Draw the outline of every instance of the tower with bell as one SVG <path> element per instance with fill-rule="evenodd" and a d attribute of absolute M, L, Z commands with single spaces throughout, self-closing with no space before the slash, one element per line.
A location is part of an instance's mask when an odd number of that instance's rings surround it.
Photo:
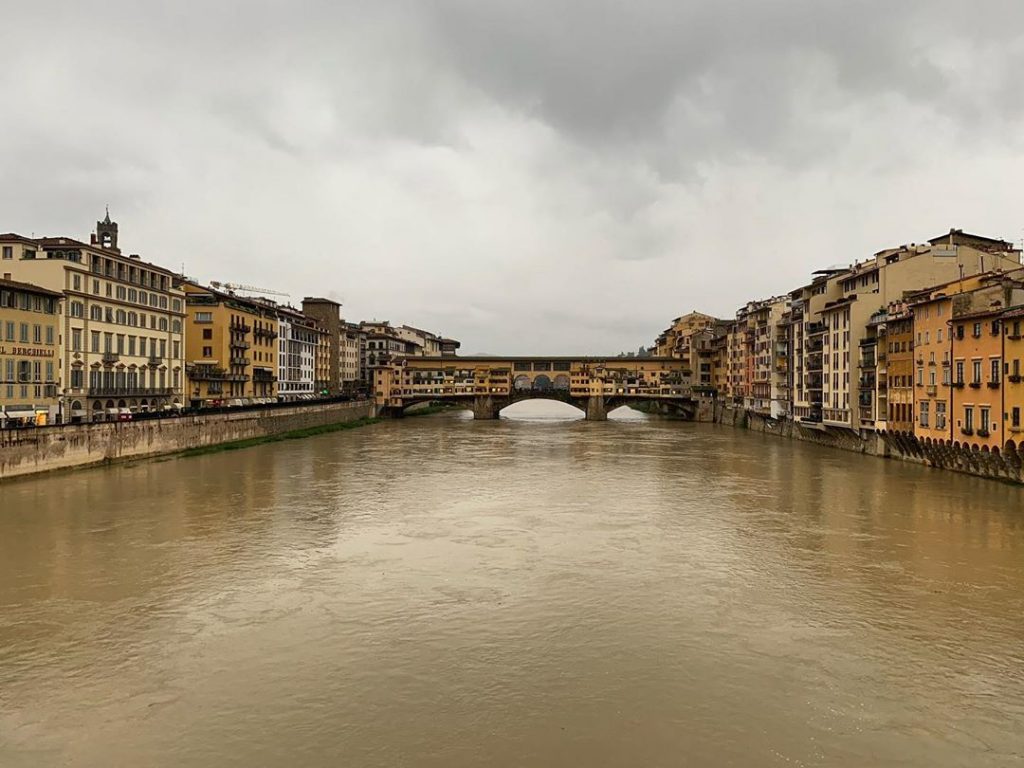
<path fill-rule="evenodd" d="M 118 242 L 118 224 L 110 220 L 109 205 L 106 209 L 106 214 L 104 219 L 96 223 L 96 231 L 91 237 L 91 244 L 115 252 L 119 253 Z"/>

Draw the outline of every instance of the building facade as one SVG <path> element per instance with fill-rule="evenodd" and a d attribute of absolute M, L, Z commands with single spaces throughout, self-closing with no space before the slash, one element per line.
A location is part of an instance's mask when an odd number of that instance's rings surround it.
<path fill-rule="evenodd" d="M 59 379 L 59 335 L 61 294 L 41 287 L 11 280 L 7 272 L 0 277 L 0 428 L 25 425 L 39 425 L 61 421 L 65 414 L 61 413 L 58 395 Z"/>
<path fill-rule="evenodd" d="M 278 367 L 277 396 L 280 401 L 310 400 L 319 395 L 317 387 L 317 363 L 318 349 L 326 347 L 328 333 L 316 321 L 293 308 L 282 306 L 277 308 L 278 320 L 278 344 L 277 359 Z"/>
<path fill-rule="evenodd" d="M 277 383 L 279 368 L 277 356 L 278 314 L 276 305 L 264 300 L 248 298 L 208 287 L 186 280 L 183 285 L 188 313 L 185 338 L 189 404 L 196 408 L 253 402 L 271 402 L 277 400 Z"/>
<path fill-rule="evenodd" d="M 319 388 L 321 392 L 326 389 L 330 395 L 337 395 L 342 393 L 347 354 L 351 351 L 348 346 L 344 335 L 347 330 L 347 324 L 341 319 L 341 304 L 335 300 L 319 297 L 305 297 L 302 302 L 302 314 L 316 321 L 324 333 L 322 343 L 327 359 L 327 374 L 326 379 Z"/>
<path fill-rule="evenodd" d="M 120 251 L 118 227 L 108 216 L 98 223 L 88 244 L 66 237 L 22 238 L 15 235 L 0 236 L 0 253 L 6 255 L 11 246 L 11 259 L 3 258 L 4 270 L 16 280 L 32 283 L 65 295 L 65 308 L 60 323 L 59 389 L 60 409 L 68 420 L 100 420 L 126 417 L 132 413 L 168 410 L 184 405 L 184 297 L 178 276 L 164 268 Z"/>

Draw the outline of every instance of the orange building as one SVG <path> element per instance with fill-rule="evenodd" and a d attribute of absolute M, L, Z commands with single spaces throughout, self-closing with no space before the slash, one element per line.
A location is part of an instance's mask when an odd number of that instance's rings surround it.
<path fill-rule="evenodd" d="M 1004 373 L 1003 394 L 1003 431 L 1004 445 L 1013 442 L 1014 447 L 1019 446 L 1024 438 L 1022 431 L 1024 427 L 1024 382 L 1022 378 L 1024 366 L 1024 340 L 1021 333 L 1024 328 L 1024 305 L 1007 310 L 1001 317 L 1003 333 L 1003 369 Z"/>
<path fill-rule="evenodd" d="M 1002 336 L 1000 318 L 1003 308 L 998 307 L 972 311 L 959 312 L 954 315 L 952 326 L 953 391 L 951 397 L 951 417 L 954 422 L 952 439 L 974 446 L 1001 447 L 1003 443 L 1002 430 Z"/>

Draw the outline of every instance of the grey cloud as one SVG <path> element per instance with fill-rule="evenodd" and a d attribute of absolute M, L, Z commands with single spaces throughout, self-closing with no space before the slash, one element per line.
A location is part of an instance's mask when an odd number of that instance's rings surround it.
<path fill-rule="evenodd" d="M 0 230 L 83 236 L 109 202 L 130 249 L 177 266 L 182 260 L 196 276 L 344 296 L 349 317 L 387 317 L 464 338 L 464 349 L 500 352 L 617 351 L 647 343 L 668 319 L 694 307 L 726 315 L 748 298 L 789 289 L 822 263 L 849 262 L 889 244 L 927 237 L 952 225 L 1018 238 L 1020 195 L 1000 182 L 1021 171 L 1021 106 L 1015 94 L 1024 57 L 1024 6 L 1004 1 L 972 5 L 946 0 L 827 2 L 808 0 L 689 2 L 397 0 L 377 3 L 223 0 L 206 3 L 36 3 L 6 9 L 10 35 L 0 76 L 8 116 L 0 135 Z"/>

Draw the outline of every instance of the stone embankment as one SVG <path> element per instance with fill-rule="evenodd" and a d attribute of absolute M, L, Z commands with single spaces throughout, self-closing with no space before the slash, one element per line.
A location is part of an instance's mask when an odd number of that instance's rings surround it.
<path fill-rule="evenodd" d="M 713 418 L 703 419 L 736 427 L 884 458 L 891 458 L 974 475 L 1017 483 L 1024 483 L 1024 454 L 1018 449 L 997 450 L 981 450 L 953 441 L 922 440 L 911 434 L 895 432 L 881 432 L 862 435 L 851 430 L 817 429 L 805 427 L 790 420 L 771 419 L 744 409 L 717 404 L 712 410 Z"/>
<path fill-rule="evenodd" d="M 40 427 L 14 430 L 0 430 L 0 480 L 56 470 L 76 468 L 188 451 L 225 444 L 257 440 L 306 431 L 317 431 L 374 417 L 374 406 L 371 401 L 308 403 L 283 406 L 231 410 L 226 412 L 134 421 Z"/>

